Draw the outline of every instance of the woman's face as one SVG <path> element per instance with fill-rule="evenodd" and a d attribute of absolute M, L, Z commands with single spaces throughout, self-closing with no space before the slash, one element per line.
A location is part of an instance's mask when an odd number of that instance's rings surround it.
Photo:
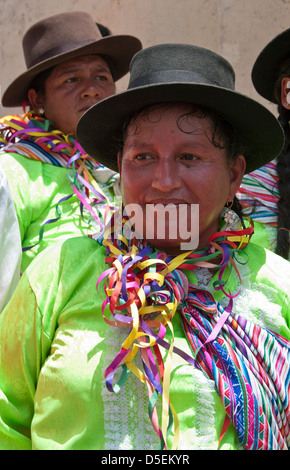
<path fill-rule="evenodd" d="M 70 134 L 75 135 L 77 124 L 80 118 L 87 109 L 99 101 L 115 93 L 115 85 L 109 67 L 102 57 L 95 55 L 88 55 L 75 58 L 56 66 L 46 80 L 45 87 L 45 94 L 38 93 L 33 89 L 29 90 L 28 97 L 31 104 L 38 114 L 40 108 L 43 108 L 46 118 L 52 122 L 54 128 L 60 130 L 65 134 Z"/>
<path fill-rule="evenodd" d="M 160 106 L 138 116 L 136 120 L 130 123 L 126 135 L 122 156 L 119 160 L 123 201 L 124 205 L 135 204 L 142 209 L 143 219 L 143 235 L 158 249 L 173 254 L 179 253 L 181 244 L 184 240 L 180 235 L 180 230 L 175 238 L 160 235 L 160 227 L 152 226 L 152 219 L 146 219 L 146 206 L 160 204 L 164 205 L 172 204 L 174 214 L 182 207 L 187 209 L 187 226 L 193 229 L 199 223 L 199 234 L 198 247 L 202 248 L 208 244 L 209 237 L 218 230 L 218 222 L 220 214 L 226 202 L 232 200 L 241 182 L 245 167 L 245 158 L 241 155 L 233 162 L 228 162 L 225 149 L 217 148 L 212 142 L 214 127 L 212 119 L 208 116 L 199 117 L 199 113 L 189 115 L 178 121 L 181 115 L 190 112 L 190 108 L 184 104 L 173 104 L 169 106 Z M 191 205 L 197 204 L 199 208 L 199 216 L 189 220 L 192 214 Z M 184 218 L 184 211 L 178 221 Z M 169 230 L 168 221 L 165 229 Z"/>

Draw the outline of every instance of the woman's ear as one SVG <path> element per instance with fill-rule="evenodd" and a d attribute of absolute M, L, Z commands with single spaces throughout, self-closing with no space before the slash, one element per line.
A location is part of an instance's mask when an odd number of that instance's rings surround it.
<path fill-rule="evenodd" d="M 121 175 L 122 159 L 121 154 L 119 151 L 117 157 L 119 171 L 120 177 L 121 179 Z"/>
<path fill-rule="evenodd" d="M 42 114 L 38 111 L 44 108 L 44 100 L 41 94 L 36 92 L 36 90 L 32 88 L 30 89 L 29 90 L 27 95 L 31 107 L 36 113 L 37 114 Z"/>
<path fill-rule="evenodd" d="M 231 178 L 230 183 L 230 189 L 228 197 L 228 201 L 232 201 L 241 184 L 246 168 L 246 162 L 244 157 L 241 153 L 232 163 L 230 169 L 230 174 Z"/>
<path fill-rule="evenodd" d="M 281 81 L 281 102 L 282 106 L 286 109 L 290 109 L 290 77 L 284 77 Z"/>

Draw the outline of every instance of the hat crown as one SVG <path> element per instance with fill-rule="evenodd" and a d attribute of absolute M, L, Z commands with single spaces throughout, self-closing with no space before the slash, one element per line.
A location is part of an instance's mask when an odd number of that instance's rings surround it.
<path fill-rule="evenodd" d="M 235 73 L 230 63 L 225 59 L 219 55 L 211 51 L 198 46 L 179 44 L 161 44 L 161 45 L 149 47 L 140 51 L 133 57 L 130 68 L 130 79 L 128 89 L 149 85 L 166 83 L 183 82 L 201 83 L 226 88 L 230 90 L 235 90 Z"/>
<path fill-rule="evenodd" d="M 25 34 L 23 40 L 23 48 L 25 61 L 28 68 L 32 67 L 41 62 L 49 58 L 68 51 L 74 48 L 102 39 L 102 36 L 96 24 L 88 13 L 82 12 L 70 12 L 56 15 L 55 15 L 40 21 L 33 25 Z"/>
<path fill-rule="evenodd" d="M 114 138 L 119 136 L 125 122 L 135 113 L 147 106 L 159 103 L 169 103 L 186 102 L 202 107 L 209 108 L 218 114 L 233 127 L 240 142 L 243 146 L 248 172 L 260 167 L 274 158 L 280 153 L 284 143 L 284 136 L 282 128 L 273 114 L 256 101 L 235 91 L 235 72 L 227 60 L 215 53 L 203 48 L 186 44 L 162 44 L 147 48 L 135 54 L 132 60 L 130 69 L 131 75 L 128 89 L 105 99 L 91 107 L 81 118 L 77 127 L 77 139 L 87 153 L 106 166 L 118 172 L 118 167 L 116 155 L 116 149 L 113 144 Z"/>

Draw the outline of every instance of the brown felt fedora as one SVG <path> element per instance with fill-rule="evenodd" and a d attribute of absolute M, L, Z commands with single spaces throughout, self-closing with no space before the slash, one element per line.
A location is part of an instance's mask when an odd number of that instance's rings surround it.
<path fill-rule="evenodd" d="M 103 37 L 96 23 L 87 12 L 75 11 L 55 15 L 44 19 L 31 26 L 25 34 L 22 43 L 27 70 L 12 82 L 3 94 L 2 105 L 8 107 L 21 106 L 26 97 L 27 92 L 32 81 L 39 73 L 44 71 L 67 60 L 78 56 L 92 54 L 102 55 L 107 61 L 115 81 L 119 79 L 128 72 L 130 61 L 135 53 L 142 48 L 141 42 L 137 38 L 127 35 L 112 35 Z"/>
<path fill-rule="evenodd" d="M 187 44 L 161 44 L 141 50 L 133 57 L 130 68 L 130 82 L 127 90 L 105 99 L 94 105 L 81 117 L 77 127 L 77 139 L 88 154 L 104 165 L 117 171 L 117 159 L 112 146 L 113 137 L 118 135 L 125 121 L 137 110 L 147 105 L 162 102 L 187 102 L 213 109 L 232 125 L 245 149 L 244 154 L 247 165 L 246 171 L 250 172 L 276 157 L 281 151 L 284 141 L 284 135 L 281 127 L 274 115 L 263 106 L 254 100 L 235 91 L 235 73 L 230 63 L 221 56 L 207 49 Z"/>

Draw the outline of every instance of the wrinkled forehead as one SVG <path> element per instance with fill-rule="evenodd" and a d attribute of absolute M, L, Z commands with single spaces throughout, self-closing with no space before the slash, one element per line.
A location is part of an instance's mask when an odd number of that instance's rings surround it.
<path fill-rule="evenodd" d="M 83 55 L 69 59 L 59 64 L 54 67 L 54 71 L 58 72 L 61 71 L 65 71 L 76 68 L 80 67 L 93 66 L 104 69 L 104 71 L 110 72 L 109 65 L 105 57 L 99 55 L 92 54 L 88 55 Z"/>

